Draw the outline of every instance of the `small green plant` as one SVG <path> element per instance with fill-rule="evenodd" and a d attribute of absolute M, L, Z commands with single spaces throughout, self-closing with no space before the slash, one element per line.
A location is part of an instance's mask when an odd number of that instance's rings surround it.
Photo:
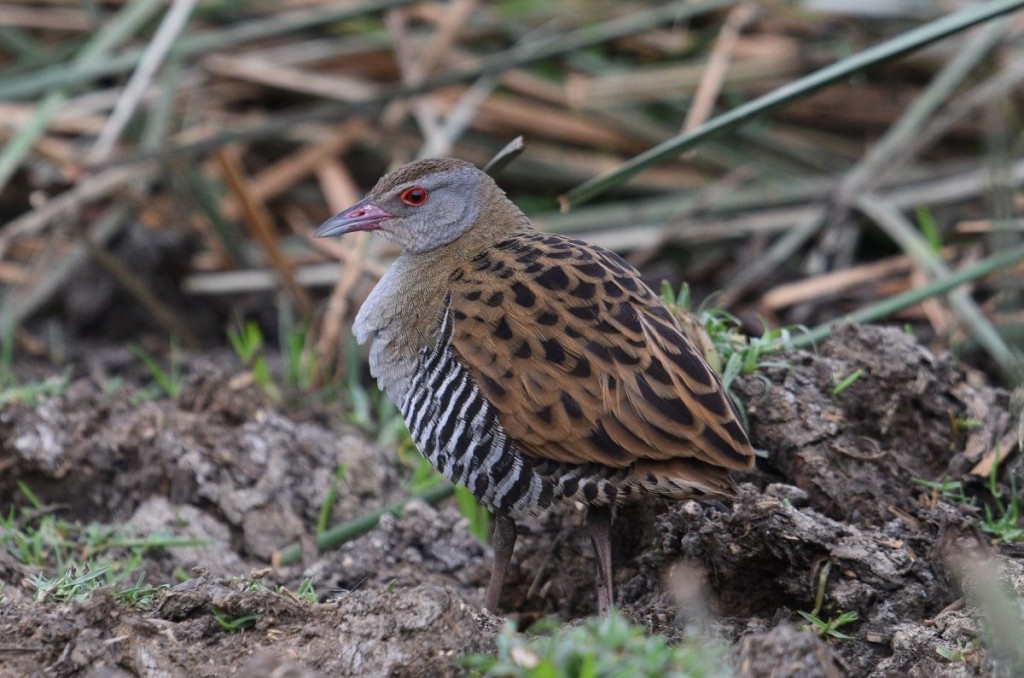
<path fill-rule="evenodd" d="M 977 651 L 970 642 L 966 643 L 959 639 L 955 648 L 942 644 L 936 645 L 936 653 L 951 663 L 967 663 L 969 655 L 975 654 Z"/>
<path fill-rule="evenodd" d="M 181 538 L 158 532 L 145 536 L 140 536 L 118 527 L 98 524 L 82 525 L 66 521 L 55 515 L 25 483 L 18 481 L 19 488 L 28 505 L 17 510 L 12 504 L 5 515 L 0 515 L 0 546 L 19 561 L 40 570 L 30 581 L 37 591 L 37 598 L 49 600 L 70 600 L 86 594 L 98 585 L 116 585 L 122 583 L 139 570 L 145 555 L 152 550 L 204 544 L 201 540 Z M 125 596 L 138 598 L 144 595 L 144 591 L 127 589 Z"/>
<path fill-rule="evenodd" d="M 975 502 L 975 498 L 965 494 L 962 482 L 948 479 L 944 477 L 938 481 L 931 481 L 919 478 L 914 478 L 914 483 L 923 488 L 931 491 L 937 498 L 948 499 L 964 505 L 973 505 Z"/>
<path fill-rule="evenodd" d="M 41 501 L 35 493 L 26 483 L 21 480 L 17 480 L 16 483 L 20 491 L 25 497 L 33 509 L 38 510 L 43 510 L 43 505 Z"/>
<path fill-rule="evenodd" d="M 296 595 L 299 599 L 303 600 L 311 604 L 319 604 L 319 597 L 314 588 L 312 578 L 307 577 L 303 579 L 298 588 Z"/>
<path fill-rule="evenodd" d="M 827 582 L 831 567 L 831 561 L 825 563 L 819 574 L 814 607 L 811 612 L 799 611 L 797 612 L 809 623 L 802 628 L 812 628 L 820 637 L 828 636 L 849 641 L 852 637 L 841 632 L 837 629 L 859 620 L 859 614 L 854 611 L 843 612 L 836 617 L 828 620 L 823 620 L 820 616 L 824 601 Z"/>
<path fill-rule="evenodd" d="M 289 308 L 285 305 L 280 308 L 278 323 L 281 359 L 284 365 L 283 383 L 275 382 L 268 365 L 265 348 L 266 342 L 259 324 L 251 319 L 243 321 L 239 319 L 227 331 L 228 338 L 236 354 L 247 370 L 251 372 L 256 383 L 265 394 L 274 401 L 282 401 L 282 389 L 293 389 L 306 393 L 312 390 L 316 381 L 318 369 L 309 322 L 296 323 Z"/>
<path fill-rule="evenodd" d="M 385 447 L 396 447 L 401 451 L 418 452 L 402 416 L 397 407 L 387 397 L 381 397 L 377 402 L 377 412 L 376 416 L 379 426 L 377 437 L 377 444 Z"/>
<path fill-rule="evenodd" d="M 988 476 L 989 490 L 995 506 L 986 504 L 984 508 L 984 517 L 981 523 L 982 531 L 995 536 L 994 543 L 1013 543 L 1024 541 L 1024 526 L 1016 484 L 1016 479 L 1011 474 L 1010 483 L 1010 495 L 1008 501 L 1003 501 L 1003 491 L 998 484 L 998 472 L 1003 456 L 1001 451 L 997 451 L 996 459 L 992 465 Z"/>
<path fill-rule="evenodd" d="M 214 618 L 223 630 L 228 633 L 237 633 L 255 624 L 261 617 L 259 614 L 251 614 L 239 616 L 234 616 L 219 610 L 214 610 L 212 614 Z"/>
<path fill-rule="evenodd" d="M 50 578 L 38 573 L 30 576 L 28 582 L 36 590 L 35 601 L 39 603 L 51 601 L 60 603 L 85 600 L 94 589 L 108 582 L 107 576 L 111 569 L 109 565 L 97 566 L 86 565 L 82 566 L 71 564 L 63 572 L 55 577 Z"/>
<path fill-rule="evenodd" d="M 279 592 L 267 586 L 260 578 L 258 572 L 247 576 L 240 575 L 229 577 L 227 581 L 236 586 L 241 590 L 246 592 L 259 594 L 264 593 L 277 593 Z"/>
<path fill-rule="evenodd" d="M 161 585 L 155 586 L 144 583 L 145 574 L 139 576 L 134 586 L 115 591 L 115 599 L 122 607 L 145 610 L 151 608 L 162 592 L 170 589 L 169 585 Z"/>
<path fill-rule="evenodd" d="M 39 383 L 23 385 L 19 383 L 13 371 L 13 365 L 15 336 L 14 325 L 0 315 L 0 406 L 17 403 L 23 404 L 29 407 L 35 407 L 45 398 L 62 393 L 70 381 L 71 372 L 70 368 L 64 371 L 60 377 L 47 379 Z"/>
<path fill-rule="evenodd" d="M 765 330 L 761 337 L 748 337 L 740 332 L 741 323 L 736 317 L 723 310 L 701 307 L 695 312 L 691 311 L 692 298 L 688 285 L 684 282 L 677 293 L 667 282 L 663 282 L 661 292 L 663 300 L 681 322 L 690 338 L 695 341 L 709 363 L 719 375 L 726 390 L 746 424 L 746 414 L 742 402 L 732 390 L 733 383 L 738 376 L 755 374 L 765 384 L 766 394 L 772 383 L 759 371 L 771 368 L 788 368 L 790 364 L 781 360 L 766 360 L 769 354 L 776 353 L 790 345 L 794 331 L 802 328 L 788 327 Z"/>
<path fill-rule="evenodd" d="M 761 337 L 748 337 L 740 331 L 741 323 L 736 317 L 724 310 L 705 307 L 711 297 L 696 311 L 691 310 L 692 297 L 687 284 L 683 283 L 678 292 L 673 291 L 668 282 L 663 282 L 661 293 L 666 305 L 686 324 L 687 316 L 695 317 L 700 326 L 706 333 L 713 350 L 708 351 L 706 346 L 704 352 L 709 362 L 720 374 L 724 385 L 728 388 L 735 377 L 744 374 L 753 374 L 759 370 L 774 367 L 787 368 L 789 364 L 782 361 L 765 361 L 765 356 L 772 352 L 778 352 L 780 346 L 784 347 L 790 343 L 793 331 L 801 328 L 791 327 L 767 329 Z M 692 328 L 686 328 L 693 339 Z"/>
<path fill-rule="evenodd" d="M 176 339 L 172 337 L 170 344 L 169 370 L 165 371 L 157 360 L 137 343 L 128 343 L 128 348 L 141 360 L 148 370 L 154 381 L 152 385 L 140 393 L 141 399 L 151 399 L 163 395 L 169 398 L 177 398 L 184 383 L 181 368 L 180 351 Z"/>
<path fill-rule="evenodd" d="M 859 616 L 857 612 L 853 611 L 844 612 L 834 618 L 825 621 L 810 613 L 799 610 L 799 613 L 820 636 L 829 636 L 845 640 L 851 640 L 852 637 L 837 630 L 841 627 L 859 620 Z"/>
<path fill-rule="evenodd" d="M 285 379 L 288 387 L 298 389 L 304 392 L 311 390 L 315 384 L 318 371 L 318 363 L 312 340 L 309 321 L 296 323 L 292 315 L 290 307 L 282 306 L 279 315 L 279 336 L 285 364 Z"/>
<path fill-rule="evenodd" d="M 280 393 L 272 380 L 263 350 L 264 346 L 264 338 L 258 323 L 251 319 L 244 321 L 238 319 L 234 327 L 229 327 L 227 332 L 228 338 L 238 358 L 251 373 L 257 385 L 268 397 L 275 401 L 280 400 Z"/>
<path fill-rule="evenodd" d="M 723 660 L 724 650 L 715 644 L 693 638 L 685 638 L 677 645 L 671 645 L 664 637 L 647 634 L 643 628 L 632 624 L 615 609 L 602 619 L 591 618 L 579 627 L 558 626 L 552 622 L 541 622 L 534 626 L 540 635 L 517 633 L 511 623 L 507 623 L 496 638 L 497 656 L 472 656 L 463 661 L 475 676 L 497 677 L 554 678 L 612 676 L 649 677 L 673 676 L 715 677 L 732 675 Z"/>
<path fill-rule="evenodd" d="M 455 496 L 460 512 L 470 522 L 470 532 L 481 541 L 487 542 L 490 530 L 490 512 L 480 504 L 469 489 L 459 484 L 455 488 Z"/>
<path fill-rule="evenodd" d="M 48 397 L 61 394 L 70 382 L 71 369 L 67 368 L 59 377 L 52 378 L 33 384 L 20 385 L 15 381 L 8 381 L 0 386 L 0 406 L 17 403 L 21 403 L 29 407 L 35 407 Z M 13 375 L 9 379 L 13 380 Z"/>

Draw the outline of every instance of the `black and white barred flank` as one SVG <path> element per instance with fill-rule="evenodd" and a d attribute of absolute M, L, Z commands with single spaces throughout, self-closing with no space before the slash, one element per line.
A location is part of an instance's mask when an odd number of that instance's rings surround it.
<path fill-rule="evenodd" d="M 465 369 L 457 362 L 450 346 L 452 330 L 450 312 L 445 311 L 436 346 L 423 352 L 406 396 L 400 408 L 414 442 L 440 473 L 453 482 L 462 483 L 488 508 L 515 516 L 529 514 L 546 508 L 552 502 L 552 488 L 515 449 L 501 427 L 494 409 L 481 394 Z"/>
<path fill-rule="evenodd" d="M 464 484 L 485 507 L 515 517 L 538 513 L 556 500 L 575 498 L 593 505 L 610 505 L 632 492 L 630 472 L 624 469 L 612 469 L 595 464 L 567 465 L 549 461 L 527 459 L 503 431 L 494 407 L 484 398 L 467 371 L 457 360 L 451 348 L 452 325 L 451 314 L 446 307 L 436 345 L 421 354 L 416 371 L 400 409 L 415 444 L 437 471 L 453 482 Z"/>

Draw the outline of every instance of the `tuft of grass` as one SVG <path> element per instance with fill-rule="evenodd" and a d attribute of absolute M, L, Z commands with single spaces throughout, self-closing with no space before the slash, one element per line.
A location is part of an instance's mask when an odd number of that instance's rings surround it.
<path fill-rule="evenodd" d="M 991 500 L 984 502 L 983 515 L 979 520 L 979 525 L 984 532 L 994 536 L 993 543 L 1014 543 L 1024 541 L 1024 519 L 1015 476 L 1010 476 L 1010 487 L 1008 492 L 998 484 L 998 476 L 1003 454 L 999 454 L 990 469 L 987 479 L 987 489 Z M 946 499 L 968 506 L 977 506 L 979 497 L 967 494 L 962 482 L 944 477 L 936 482 L 915 477 L 914 483 L 923 488 L 931 491 L 933 502 L 939 499 Z"/>
<path fill-rule="evenodd" d="M 21 385 L 14 381 L 10 381 L 0 384 L 0 406 L 19 403 L 29 407 L 37 407 L 44 399 L 63 393 L 70 382 L 71 369 L 67 368 L 60 377 L 50 378 L 38 383 Z M 4 381 L 0 377 L 0 382 Z"/>
<path fill-rule="evenodd" d="M 968 663 L 975 664 L 978 660 L 979 651 L 972 640 L 965 643 L 961 638 L 957 643 L 956 647 L 952 647 L 942 644 L 936 646 L 936 653 L 951 663 L 961 664 Z"/>
<path fill-rule="evenodd" d="M 821 637 L 832 637 L 843 640 L 851 640 L 852 637 L 839 631 L 841 627 L 859 620 L 859 614 L 854 611 L 842 612 L 836 617 L 824 621 L 820 616 L 824 601 L 828 577 L 831 569 L 831 561 L 825 563 L 819 574 L 815 599 L 815 606 L 811 612 L 797 611 L 808 623 L 801 628 L 811 628 Z"/>
<path fill-rule="evenodd" d="M 966 494 L 962 482 L 943 477 L 940 481 L 931 481 L 919 478 L 913 478 L 914 483 L 923 488 L 931 491 L 936 498 L 948 499 L 964 505 L 974 505 L 976 499 Z"/>
<path fill-rule="evenodd" d="M 375 383 L 368 385 L 362 379 L 362 357 L 355 342 L 348 342 L 345 346 L 345 358 L 346 362 L 345 377 L 342 386 L 347 407 L 347 420 L 365 432 L 376 437 L 377 443 L 383 447 L 397 447 L 402 461 L 409 462 L 407 455 L 417 451 L 399 410 L 379 388 Z"/>
<path fill-rule="evenodd" d="M 256 383 L 272 401 L 281 402 L 283 390 L 313 393 L 317 378 L 318 366 L 309 322 L 296 322 L 286 305 L 281 307 L 278 317 L 278 323 L 281 359 L 284 366 L 284 373 L 276 382 L 270 371 L 266 355 L 266 339 L 257 321 L 237 319 L 227 330 L 227 335 L 235 353 L 246 369 L 251 372 Z"/>
<path fill-rule="evenodd" d="M 850 611 L 844 612 L 834 618 L 827 620 L 823 620 L 805 611 L 799 611 L 798 613 L 809 622 L 809 627 L 821 636 L 828 636 L 844 640 L 851 640 L 854 638 L 837 630 L 843 626 L 855 622 L 859 620 L 859 614 L 854 611 Z"/>
<path fill-rule="evenodd" d="M 613 610 L 604 619 L 591 618 L 578 627 L 557 626 L 555 622 L 541 622 L 533 627 L 543 635 L 517 633 L 512 623 L 507 623 L 496 638 L 497 656 L 474 655 L 463 660 L 472 675 L 487 677 L 553 678 L 576 676 L 621 676 L 640 677 L 683 676 L 714 678 L 733 675 L 723 660 L 724 648 L 693 638 L 685 638 L 675 646 L 662 636 L 650 635 L 641 627 L 631 624 L 618 610 Z"/>
<path fill-rule="evenodd" d="M 412 468 L 412 474 L 405 486 L 413 493 L 422 492 L 446 482 L 445 478 L 435 470 L 428 459 L 420 454 L 413 445 L 411 450 L 400 450 L 399 459 Z"/>
<path fill-rule="evenodd" d="M 141 399 L 151 399 L 163 396 L 173 399 L 177 398 L 181 391 L 184 381 L 181 369 L 180 351 L 176 339 L 172 337 L 170 344 L 169 368 L 165 371 L 158 361 L 137 343 L 129 343 L 128 348 L 143 362 L 155 382 L 148 388 L 139 393 Z"/>
<path fill-rule="evenodd" d="M 156 586 L 144 583 L 145 575 L 141 574 L 133 586 L 119 589 L 115 592 L 115 600 L 123 607 L 134 609 L 149 610 L 159 598 L 160 594 L 170 589 L 170 586 L 165 584 Z"/>
<path fill-rule="evenodd" d="M 305 392 L 311 391 L 315 385 L 319 368 L 309 321 L 295 322 L 289 307 L 283 305 L 279 317 L 279 334 L 282 352 L 285 364 L 285 382 L 288 387 Z"/>
<path fill-rule="evenodd" d="M 140 536 L 120 527 L 94 523 L 83 525 L 66 521 L 53 514 L 54 507 L 45 506 L 28 485 L 19 481 L 18 486 L 28 505 L 18 510 L 12 505 L 0 519 L 0 546 L 21 563 L 39 569 L 28 581 L 36 590 L 36 599 L 64 601 L 78 599 L 100 585 L 119 586 L 139 570 L 146 555 L 153 550 L 204 544 L 201 540 L 175 537 L 161 532 Z M 140 581 L 133 586 L 123 590 L 125 600 L 142 600 L 147 594 Z"/>
<path fill-rule="evenodd" d="M 998 473 L 1003 457 L 1000 452 L 991 467 L 988 478 L 989 491 L 991 495 L 994 506 L 986 504 L 984 508 L 984 516 L 980 523 L 983 531 L 994 536 L 994 543 L 1013 543 L 1024 541 L 1024 526 L 1015 477 L 1011 474 L 1009 499 L 1004 502 L 1004 492 L 998 483 Z"/>
<path fill-rule="evenodd" d="M 230 343 L 236 355 L 245 367 L 251 372 L 256 383 L 264 394 L 275 401 L 280 401 L 280 392 L 272 381 L 264 352 L 264 336 L 258 324 L 252 319 L 244 321 L 238 319 L 233 327 L 228 327 L 227 334 Z"/>
<path fill-rule="evenodd" d="M 795 331 L 804 329 L 794 326 L 766 330 L 762 337 L 748 337 L 740 331 L 741 323 L 736 317 L 721 309 L 706 307 L 707 302 L 695 311 L 691 309 L 692 299 L 687 283 L 683 283 L 678 292 L 674 291 L 667 282 L 663 282 L 661 293 L 665 303 L 681 322 L 689 335 L 698 345 L 708 362 L 720 375 L 724 385 L 728 390 L 737 376 L 756 373 L 760 370 L 771 368 L 789 368 L 788 362 L 780 361 L 769 361 L 765 359 L 767 355 L 784 350 L 791 342 Z"/>
<path fill-rule="evenodd" d="M 70 382 L 71 370 L 67 368 L 59 377 L 47 379 L 35 384 L 20 384 L 13 371 L 15 336 L 15 328 L 10 321 L 0 317 L 0 406 L 18 403 L 34 408 L 45 398 L 62 393 Z"/>
<path fill-rule="evenodd" d="M 319 598 L 313 585 L 312 578 L 307 577 L 303 579 L 298 588 L 296 595 L 299 599 L 303 600 L 311 604 L 319 604 Z"/>
<path fill-rule="evenodd" d="M 695 311 L 691 310 L 692 298 L 688 285 L 684 282 L 677 292 L 666 282 L 662 282 L 661 294 L 663 301 L 682 324 L 687 334 L 695 343 L 713 369 L 718 372 L 726 391 L 743 421 L 744 427 L 748 425 L 746 413 L 742 400 L 732 390 L 733 381 L 741 375 L 755 375 L 764 383 L 766 395 L 773 384 L 760 371 L 772 368 L 789 369 L 789 363 L 783 360 L 768 360 L 766 356 L 789 349 L 793 341 L 794 332 L 806 329 L 793 326 L 765 330 L 761 337 L 748 337 L 740 331 L 741 324 L 736 317 L 721 309 L 707 308 L 703 305 Z M 765 455 L 762 451 L 754 450 L 760 456 Z"/>
<path fill-rule="evenodd" d="M 47 577 L 39 573 L 30 575 L 28 579 L 29 584 L 36 590 L 35 602 L 39 603 L 48 602 L 64 603 L 74 601 L 83 601 L 91 594 L 94 589 L 108 582 L 107 576 L 111 569 L 110 565 L 103 565 L 97 566 L 90 564 L 81 565 L 71 564 L 55 577 Z"/>

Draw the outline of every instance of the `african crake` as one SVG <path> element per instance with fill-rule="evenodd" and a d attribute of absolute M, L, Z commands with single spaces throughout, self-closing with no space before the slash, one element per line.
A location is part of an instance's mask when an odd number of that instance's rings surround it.
<path fill-rule="evenodd" d="M 724 389 L 669 310 L 641 280 L 637 271 L 616 254 L 579 240 L 538 232 L 489 176 L 468 163 L 450 158 L 413 162 L 382 178 L 364 200 L 325 222 L 315 234 L 321 237 L 371 229 L 401 246 L 403 252 L 373 290 L 356 317 L 354 330 L 360 342 L 372 341 L 369 367 L 383 389 L 400 409 L 417 446 L 443 476 L 463 484 L 495 514 L 494 559 L 485 605 L 495 611 L 516 537 L 516 520 L 565 499 L 587 505 L 587 523 L 597 556 L 598 607 L 603 614 L 612 602 L 610 526 L 613 505 L 638 494 L 651 493 L 676 498 L 729 495 L 729 470 L 749 470 L 753 464 L 752 448 Z"/>

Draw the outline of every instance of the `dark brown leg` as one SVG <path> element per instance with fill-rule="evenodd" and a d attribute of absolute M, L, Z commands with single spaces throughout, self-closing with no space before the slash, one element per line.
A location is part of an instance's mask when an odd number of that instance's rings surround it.
<path fill-rule="evenodd" d="M 605 616 L 614 601 L 612 581 L 612 566 L 610 532 L 612 517 L 612 509 L 608 507 L 587 507 L 587 526 L 597 558 L 597 585 L 598 611 L 601 616 Z"/>
<path fill-rule="evenodd" d="M 489 583 L 486 594 L 485 603 L 485 608 L 496 613 L 507 570 L 517 537 L 517 530 L 515 521 L 510 517 L 500 514 L 495 514 L 495 524 L 492 541 L 494 556 Z"/>

